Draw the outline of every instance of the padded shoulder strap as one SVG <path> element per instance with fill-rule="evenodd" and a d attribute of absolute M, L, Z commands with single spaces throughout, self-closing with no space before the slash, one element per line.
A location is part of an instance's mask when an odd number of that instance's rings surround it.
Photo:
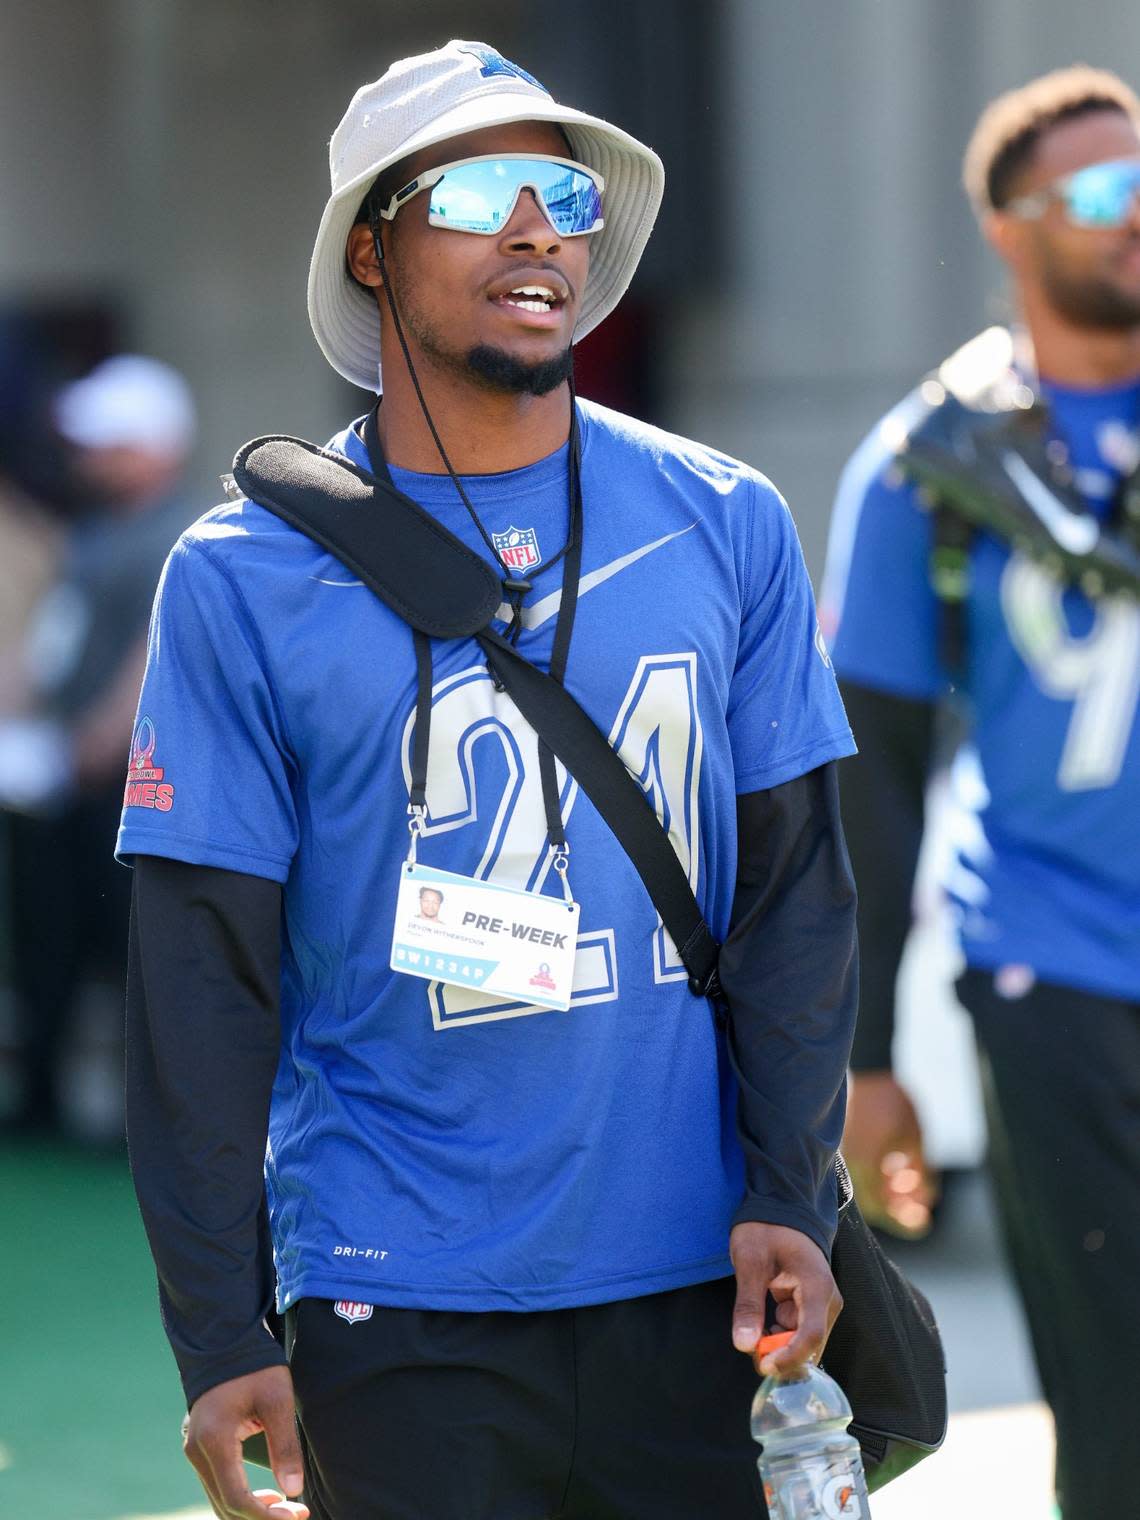
<path fill-rule="evenodd" d="M 350 569 L 403 620 L 428 635 L 444 638 L 472 636 L 488 626 L 500 603 L 502 587 L 492 568 L 448 530 L 392 486 L 345 459 L 305 441 L 281 434 L 253 439 L 239 450 L 232 469 L 235 482 L 247 497 L 314 539 Z"/>

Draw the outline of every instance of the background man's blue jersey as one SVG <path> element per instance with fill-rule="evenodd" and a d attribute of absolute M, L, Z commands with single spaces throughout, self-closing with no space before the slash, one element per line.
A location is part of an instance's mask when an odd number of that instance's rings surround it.
<path fill-rule="evenodd" d="M 1028 965 L 1044 980 L 1131 1000 L 1140 998 L 1140 612 L 1128 598 L 1106 598 L 1093 605 L 1078 589 L 1061 590 L 1041 568 L 983 533 L 972 547 L 972 583 L 967 609 L 968 663 L 965 686 L 972 713 L 974 750 L 955 769 L 957 800 L 981 825 L 965 829 L 948 889 L 958 904 L 964 949 L 968 963 L 990 971 L 1010 962 Z M 927 576 L 933 522 L 889 463 L 897 423 L 910 421 L 915 402 L 908 399 L 870 436 L 848 465 L 837 499 L 823 599 L 825 626 L 833 638 L 835 666 L 842 678 L 904 697 L 935 700 L 949 684 L 936 650 L 940 612 Z M 1120 479 L 1140 452 L 1140 383 L 1096 392 L 1042 384 L 1054 434 L 1067 448 L 1078 486 L 1091 509 L 1104 516 Z"/>
<path fill-rule="evenodd" d="M 728 1274 L 727 1224 L 744 1191 L 731 1077 L 706 1004 L 695 998 L 634 869 L 579 789 L 559 772 L 581 925 L 571 1011 L 549 1012 L 396 974 L 388 966 L 396 888 L 408 841 L 406 806 L 416 689 L 411 631 L 334 559 L 265 510 L 246 502 L 215 509 L 185 534 L 169 560 L 157 599 L 135 751 L 148 774 L 124 815 L 119 852 L 156 854 L 263 876 L 284 883 L 283 1051 L 272 1103 L 267 1177 L 282 1304 L 307 1296 L 471 1310 L 560 1307 L 642 1294 Z M 779 785 L 853 749 L 817 626 L 811 592 L 789 512 L 769 483 L 733 460 L 582 403 L 584 562 L 566 684 L 614 743 L 664 819 L 716 933 L 726 931 L 735 877 L 735 794 Z M 535 737 L 491 682 L 474 641 L 436 641 L 424 863 L 538 891 L 560 890 L 549 869 Z M 465 481 L 482 521 L 523 558 L 547 560 L 561 548 L 568 527 L 566 448 L 520 471 Z M 393 471 L 394 481 L 474 547 L 480 541 L 448 477 Z M 562 569 L 556 567 L 530 593 L 520 648 L 548 665 Z M 331 445 L 366 465 L 361 441 L 350 429 Z"/>

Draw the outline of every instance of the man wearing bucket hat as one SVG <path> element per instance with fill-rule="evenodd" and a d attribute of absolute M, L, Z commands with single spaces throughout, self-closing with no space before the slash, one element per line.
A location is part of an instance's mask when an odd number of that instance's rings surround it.
<path fill-rule="evenodd" d="M 762 1504 L 746 1418 L 768 1292 L 795 1340 L 771 1359 L 794 1365 L 819 1352 L 840 1304 L 826 1258 L 837 1212 L 831 1161 L 840 1131 L 852 1015 L 853 891 L 837 815 L 834 762 L 852 749 L 789 513 L 764 477 L 722 455 L 573 398 L 571 344 L 612 311 L 633 274 L 663 193 L 660 160 L 620 129 L 556 103 L 532 77 L 483 43 L 450 42 L 359 91 L 331 142 L 332 185 L 309 275 L 311 325 L 333 367 L 383 400 L 325 451 L 369 480 L 379 473 L 494 566 L 504 582 L 499 624 L 524 656 L 565 683 L 646 791 L 718 937 L 728 1026 L 708 1015 L 630 860 L 572 777 L 554 765 L 469 638 L 421 639 L 338 560 L 265 508 L 243 499 L 212 511 L 182 538 L 163 575 L 139 715 L 146 769 L 162 771 L 168 807 L 126 806 L 119 848 L 135 868 L 128 1117 L 134 1173 L 189 1407 L 186 1447 L 220 1516 L 289 1512 L 281 1499 L 249 1494 L 239 1441 L 263 1429 L 281 1489 L 324 1518 L 752 1517 Z M 476 948 L 508 912 L 527 923 L 574 892 L 577 935 L 541 937 L 516 993 Z M 392 931 L 413 916 L 422 871 L 471 931 L 466 949 L 421 971 Z M 290 1359 L 266 1328 L 274 1281 Z"/>

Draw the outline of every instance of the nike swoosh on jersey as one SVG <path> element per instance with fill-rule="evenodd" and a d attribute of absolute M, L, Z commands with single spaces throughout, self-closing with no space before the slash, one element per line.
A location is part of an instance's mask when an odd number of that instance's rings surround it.
<path fill-rule="evenodd" d="M 1077 515 L 1067 508 L 1032 471 L 1019 456 L 1010 450 L 1002 453 L 1003 468 L 1030 507 L 1048 529 L 1058 544 L 1068 552 L 1077 555 L 1083 555 L 1092 551 L 1099 537 L 1099 524 L 1090 514 Z"/>
<path fill-rule="evenodd" d="M 684 528 L 638 548 L 581 577 L 579 581 L 578 596 L 582 596 L 657 549 L 691 531 L 697 525 L 695 522 Z M 556 615 L 561 601 L 561 588 L 522 610 L 522 625 L 529 629 L 537 628 Z M 512 616 L 512 610 L 507 603 L 501 603 L 496 615 L 499 620 L 509 622 Z"/>
<path fill-rule="evenodd" d="M 582 596 L 657 549 L 691 531 L 697 524 L 693 523 L 687 527 L 640 547 L 581 577 L 578 595 Z M 560 589 L 523 610 L 522 624 L 529 629 L 538 628 L 556 614 L 562 598 Z M 324 585 L 340 587 L 361 587 L 364 583 L 360 579 L 339 580 L 310 576 L 312 580 Z M 500 603 L 496 616 L 500 621 L 509 622 L 512 616 L 512 610 L 507 603 Z"/>

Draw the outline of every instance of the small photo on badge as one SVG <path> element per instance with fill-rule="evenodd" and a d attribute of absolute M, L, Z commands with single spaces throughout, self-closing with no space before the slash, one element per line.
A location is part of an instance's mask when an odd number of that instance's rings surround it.
<path fill-rule="evenodd" d="M 443 903 L 443 892 L 436 886 L 424 885 L 419 888 L 419 909 L 415 916 L 416 921 L 425 921 L 442 925 L 446 924 L 446 920 L 440 911 Z"/>

